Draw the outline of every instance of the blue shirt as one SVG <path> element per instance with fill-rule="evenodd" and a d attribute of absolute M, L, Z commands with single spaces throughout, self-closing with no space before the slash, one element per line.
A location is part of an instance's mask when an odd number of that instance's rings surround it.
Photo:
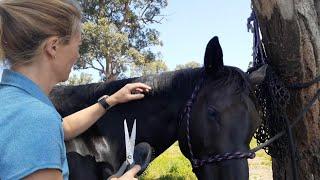
<path fill-rule="evenodd" d="M 68 173 L 69 173 L 66 156 L 66 151 L 64 141 L 64 136 L 62 126 L 61 117 L 54 107 L 52 103 L 40 88 L 32 81 L 20 73 L 5 69 L 2 75 L 2 80 L 0 83 L 0 180 L 13 180 L 20 179 L 38 170 L 45 169 L 57 169 L 62 172 L 64 180 L 68 180 Z"/>

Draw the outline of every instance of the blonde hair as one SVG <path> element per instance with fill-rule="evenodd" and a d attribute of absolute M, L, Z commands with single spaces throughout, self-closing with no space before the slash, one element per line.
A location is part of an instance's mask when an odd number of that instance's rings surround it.
<path fill-rule="evenodd" d="M 54 36 L 58 36 L 63 44 L 68 44 L 72 36 L 76 33 L 80 31 L 81 11 L 78 3 L 73 0 L 0 0 L 0 61 L 5 59 L 12 65 L 18 65 L 30 63 L 32 58 L 39 53 L 40 45 L 49 37 Z"/>

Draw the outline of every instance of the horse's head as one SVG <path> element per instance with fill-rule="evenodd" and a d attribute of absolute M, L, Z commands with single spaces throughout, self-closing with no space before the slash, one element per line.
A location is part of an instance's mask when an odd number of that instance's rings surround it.
<path fill-rule="evenodd" d="M 235 179 L 239 180 L 248 179 L 248 165 L 246 157 L 219 161 L 222 160 L 214 155 L 224 155 L 227 153 L 237 153 L 233 156 L 250 156 L 249 149 L 249 144 L 255 130 L 260 123 L 260 119 L 253 100 L 252 84 L 251 80 L 261 80 L 261 78 L 251 78 L 239 69 L 232 67 L 228 67 L 223 65 L 222 51 L 217 37 L 213 37 L 207 45 L 204 62 L 203 83 L 199 87 L 199 92 L 195 91 L 189 101 L 187 107 L 184 112 L 179 133 L 179 142 L 181 150 L 186 157 L 192 162 L 193 170 L 199 179 L 217 179 L 222 180 L 226 179 L 230 180 Z"/>

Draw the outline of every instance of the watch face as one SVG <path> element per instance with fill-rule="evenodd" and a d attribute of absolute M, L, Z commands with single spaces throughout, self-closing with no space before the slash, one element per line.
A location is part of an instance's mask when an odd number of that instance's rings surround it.
<path fill-rule="evenodd" d="M 97 100 L 99 101 L 103 99 L 104 98 L 110 97 L 108 95 L 104 95 L 102 96 Z"/>

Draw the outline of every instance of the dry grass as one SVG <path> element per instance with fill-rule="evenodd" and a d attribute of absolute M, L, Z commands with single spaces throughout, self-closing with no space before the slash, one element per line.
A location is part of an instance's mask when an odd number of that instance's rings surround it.
<path fill-rule="evenodd" d="M 249 164 L 249 168 L 250 180 L 272 180 L 272 171 L 271 164 L 272 166 L 271 157 L 266 154 L 263 150 L 261 150 L 256 153 L 256 157 L 254 159 L 250 159 L 248 160 Z M 256 141 L 257 140 L 253 139 L 250 144 L 251 149 L 252 148 L 256 146 Z"/>

